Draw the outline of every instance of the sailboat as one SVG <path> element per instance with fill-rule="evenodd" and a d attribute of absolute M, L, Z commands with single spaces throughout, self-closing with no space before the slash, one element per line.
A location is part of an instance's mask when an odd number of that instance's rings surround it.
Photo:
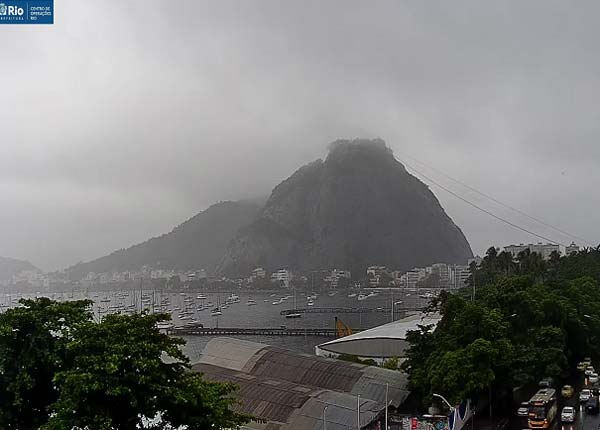
<path fill-rule="evenodd" d="M 296 297 L 296 293 L 294 288 L 294 308 L 292 313 L 289 313 L 285 315 L 285 318 L 289 319 L 296 318 L 301 318 L 302 316 L 302 314 L 298 312 L 297 313 Z"/>
<path fill-rule="evenodd" d="M 217 316 L 222 315 L 221 309 L 220 306 L 220 300 L 221 299 L 217 298 L 217 305 L 211 312 L 211 316 Z"/>

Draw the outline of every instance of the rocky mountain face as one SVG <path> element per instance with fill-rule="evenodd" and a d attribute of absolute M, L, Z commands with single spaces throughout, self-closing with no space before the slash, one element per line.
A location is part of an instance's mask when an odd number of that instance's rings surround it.
<path fill-rule="evenodd" d="M 302 167 L 275 188 L 257 219 L 241 229 L 231 242 L 218 267 L 220 273 L 230 276 L 246 276 L 253 267 L 262 266 L 270 270 L 286 267 L 298 270 L 337 268 L 351 269 L 353 274 L 364 273 L 366 266 L 377 264 L 403 270 L 439 262 L 464 264 L 473 254 L 464 235 L 445 212 L 437 199 L 425 184 L 407 172 L 403 165 L 395 159 L 392 152 L 381 139 L 369 140 L 340 140 L 331 144 L 329 153 L 325 161 L 319 160 Z"/>
<path fill-rule="evenodd" d="M 35 271 L 39 272 L 40 270 L 36 267 L 27 261 L 19 260 L 10 258 L 0 257 L 0 281 L 5 280 L 10 280 L 13 276 L 25 271 Z"/>
<path fill-rule="evenodd" d="M 71 279 L 77 280 L 86 276 L 88 272 L 100 273 L 105 272 L 137 270 L 146 265 L 156 268 L 175 269 L 192 269 L 205 268 L 209 270 L 213 269 L 226 251 L 228 244 L 240 228 L 249 224 L 257 217 L 262 204 L 258 201 L 221 202 L 211 206 L 167 233 L 126 249 L 122 249 L 100 258 L 89 262 L 77 264 L 67 270 Z"/>

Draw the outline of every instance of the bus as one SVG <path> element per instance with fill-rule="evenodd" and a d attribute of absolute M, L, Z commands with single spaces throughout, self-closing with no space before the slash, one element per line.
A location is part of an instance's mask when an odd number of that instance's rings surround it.
<path fill-rule="evenodd" d="M 557 413 L 557 401 L 556 390 L 552 388 L 542 388 L 529 400 L 528 419 L 528 427 L 532 429 L 549 428 Z"/>

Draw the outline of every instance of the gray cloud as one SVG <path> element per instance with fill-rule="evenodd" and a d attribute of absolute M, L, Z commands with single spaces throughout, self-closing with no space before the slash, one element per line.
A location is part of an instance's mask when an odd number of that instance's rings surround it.
<path fill-rule="evenodd" d="M 597 20 L 600 7 L 596 2 L 446 2 L 278 1 L 80 2 L 58 1 L 55 26 L 0 26 L 2 97 L 0 104 L 0 255 L 27 258 L 46 269 L 63 267 L 160 234 L 215 201 L 264 194 L 300 165 L 324 155 L 328 143 L 340 137 L 383 137 L 401 159 L 411 155 L 510 204 L 593 241 L 600 241 L 593 215 L 600 207 L 595 186 L 599 181 L 600 136 L 598 31 Z M 485 216 L 432 186 L 445 208 L 465 232 L 477 253 L 493 243 L 520 242 L 532 239 Z M 457 186 L 460 194 L 563 243 L 571 240 L 506 211 Z"/>

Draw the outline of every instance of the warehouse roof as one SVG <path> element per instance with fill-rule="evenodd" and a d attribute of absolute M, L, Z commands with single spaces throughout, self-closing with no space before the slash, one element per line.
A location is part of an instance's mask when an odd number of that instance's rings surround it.
<path fill-rule="evenodd" d="M 436 314 L 431 315 L 420 313 L 416 313 L 405 318 L 337 339 L 318 345 L 317 350 L 338 354 L 348 354 L 363 357 L 383 358 L 398 357 L 404 357 L 407 346 L 406 336 L 409 331 L 417 330 L 419 325 L 431 325 L 436 326 L 440 319 L 440 316 Z"/>
<path fill-rule="evenodd" d="M 401 372 L 298 353 L 272 346 L 228 338 L 215 338 L 206 345 L 198 363 L 194 365 L 193 369 L 204 373 L 208 379 L 233 382 L 241 388 L 236 395 L 241 402 L 240 407 L 242 411 L 267 422 L 269 429 L 321 429 L 323 412 L 326 405 L 327 429 L 343 429 L 356 428 L 358 394 L 361 400 L 361 427 L 371 423 L 385 407 L 386 387 L 388 391 L 388 400 L 394 406 L 399 406 L 408 395 L 406 375 Z"/>

